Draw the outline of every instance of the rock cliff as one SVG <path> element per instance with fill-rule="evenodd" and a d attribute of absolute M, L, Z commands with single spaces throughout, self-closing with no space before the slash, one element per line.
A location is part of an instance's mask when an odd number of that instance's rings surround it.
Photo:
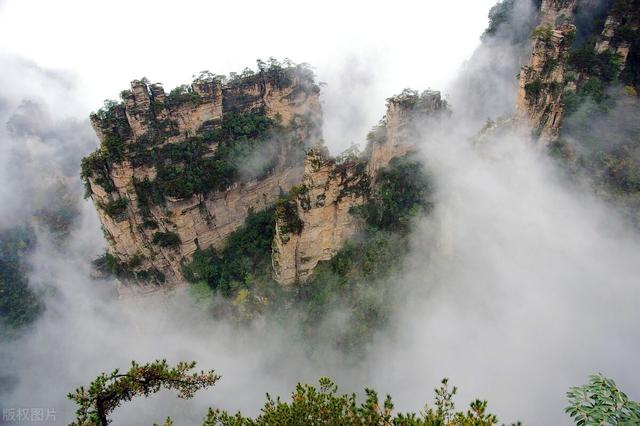
<path fill-rule="evenodd" d="M 222 248 L 228 236 L 243 225 L 250 210 L 258 211 L 276 205 L 276 225 L 272 257 L 274 278 L 282 285 L 305 282 L 320 261 L 329 260 L 362 225 L 362 220 L 352 210 L 365 203 L 379 170 L 385 168 L 393 158 L 404 156 L 413 149 L 420 121 L 448 109 L 438 92 L 407 91 L 388 100 L 386 117 L 370 136 L 366 155 L 348 152 L 336 158 L 331 157 L 321 143 L 319 91 L 308 69 L 298 67 L 285 68 L 275 67 L 225 83 L 215 76 L 207 75 L 195 80 L 191 86 L 182 86 L 166 94 L 161 85 L 142 80 L 132 82 L 131 89 L 121 93 L 123 103 L 110 103 L 90 117 L 102 147 L 83 160 L 82 171 L 88 194 L 96 205 L 107 241 L 111 267 L 139 285 L 121 289 L 135 292 L 155 291 L 157 287 L 149 284 L 164 282 L 170 287 L 182 282 L 181 266 L 199 249 Z"/>
<path fill-rule="evenodd" d="M 387 167 L 392 159 L 404 156 L 416 149 L 420 130 L 430 119 L 435 119 L 448 111 L 446 101 L 442 100 L 439 92 L 426 91 L 420 94 L 414 91 L 406 91 L 399 95 L 388 99 L 386 119 L 370 135 L 366 156 L 344 155 L 340 158 L 331 158 L 326 151 L 318 147 L 310 150 L 306 156 L 302 185 L 295 187 L 290 198 L 280 203 L 277 209 L 276 234 L 274 241 L 272 258 L 275 278 L 280 284 L 289 285 L 307 280 L 319 262 L 331 259 L 349 237 L 355 234 L 362 225 L 361 219 L 353 213 L 354 208 L 362 205 L 367 201 L 378 171 Z"/>
<path fill-rule="evenodd" d="M 310 72 L 302 67 L 274 67 L 225 83 L 213 75 L 198 79 L 190 86 L 181 86 L 167 95 L 161 85 L 140 81 L 131 82 L 131 90 L 122 92 L 123 103 L 111 103 L 90 118 L 102 147 L 83 160 L 82 175 L 87 186 L 87 193 L 95 203 L 115 265 L 142 282 L 155 281 L 173 285 L 181 281 L 180 264 L 198 248 L 221 247 L 228 235 L 243 224 L 249 209 L 261 210 L 271 205 L 285 192 L 302 180 L 304 148 L 318 140 L 321 111 L 318 97 L 319 91 Z"/>
<path fill-rule="evenodd" d="M 292 200 L 286 199 L 280 202 L 276 211 L 276 235 L 274 239 L 272 259 L 275 279 L 281 284 L 290 285 L 300 281 L 304 282 L 312 273 L 319 261 L 331 259 L 349 237 L 359 230 L 361 222 L 357 216 L 351 213 L 351 208 L 364 203 L 370 187 L 370 181 L 365 161 L 357 158 L 346 159 L 342 162 L 338 162 L 319 146 L 309 151 L 304 162 L 304 174 L 301 185 L 294 188 Z"/>
<path fill-rule="evenodd" d="M 535 136 L 544 143 L 553 142 L 560 137 L 563 120 L 576 93 L 586 90 L 592 92 L 604 92 L 604 86 L 608 86 L 622 76 L 620 83 L 629 85 L 635 92 L 638 54 L 638 30 L 640 22 L 640 3 L 635 0 L 618 0 L 606 3 L 589 0 L 542 0 L 539 13 L 540 25 L 531 33 L 532 47 L 530 59 L 521 69 L 519 76 L 519 86 L 517 98 L 517 109 L 519 117 L 533 127 Z M 598 19 L 604 19 L 601 32 L 593 34 L 593 27 L 597 28 Z M 589 96 L 603 96 L 603 93 L 590 93 Z"/>
<path fill-rule="evenodd" d="M 558 136 L 563 112 L 562 95 L 565 83 L 566 61 L 566 56 L 575 33 L 575 25 L 564 23 L 558 27 L 542 26 L 537 28 L 533 34 L 533 42 L 531 58 L 529 64 L 522 67 L 520 72 L 517 99 L 517 108 L 520 114 L 530 123 L 542 140 L 549 141 Z"/>

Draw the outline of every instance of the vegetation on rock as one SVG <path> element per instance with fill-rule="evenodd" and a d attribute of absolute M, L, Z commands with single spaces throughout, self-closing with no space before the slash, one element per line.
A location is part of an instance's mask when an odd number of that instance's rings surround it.
<path fill-rule="evenodd" d="M 126 216 L 126 209 L 128 204 L 128 200 L 124 198 L 118 198 L 120 199 L 113 200 L 103 204 L 98 205 L 106 212 L 104 213 L 117 220 L 123 220 Z"/>
<path fill-rule="evenodd" d="M 234 232 L 228 237 L 225 248 L 219 253 L 212 247 L 203 250 L 199 249 L 195 252 L 191 262 L 182 264 L 182 271 L 185 278 L 192 283 L 205 282 L 211 289 L 228 297 L 235 295 L 240 289 L 254 288 L 262 281 L 271 281 L 271 246 L 275 230 L 274 209 L 268 209 L 257 213 L 250 210 L 244 226 Z"/>
<path fill-rule="evenodd" d="M 309 282 L 295 287 L 294 291 L 284 292 L 272 277 L 271 248 L 274 235 L 276 217 L 287 219 L 287 232 L 296 232 L 299 225 L 295 205 L 285 196 L 277 203 L 275 208 L 256 213 L 250 212 L 245 225 L 229 236 L 225 248 L 220 252 L 210 248 L 196 251 L 191 261 L 182 265 L 183 276 L 194 285 L 205 282 L 213 292 L 225 296 L 229 302 L 225 305 L 217 299 L 217 309 L 243 310 L 239 318 L 252 318 L 258 311 L 276 319 L 288 312 L 299 312 L 301 319 L 299 324 L 304 338 L 315 336 L 320 329 L 318 325 L 338 309 L 351 313 L 348 325 L 332 341 L 320 343 L 333 345 L 346 352 L 361 351 L 371 339 L 374 333 L 386 324 L 397 292 L 387 278 L 401 270 L 403 257 L 409 250 L 408 233 L 413 219 L 430 211 L 431 182 L 420 163 L 408 157 L 393 160 L 387 169 L 381 170 L 365 205 L 351 213 L 363 216 L 368 226 L 345 244 L 331 260 L 319 264 Z M 307 190 L 303 186 L 292 189 L 292 196 Z M 305 339 L 318 342 L 323 339 Z"/>
<path fill-rule="evenodd" d="M 34 247 L 36 236 L 31 228 L 24 226 L 0 231 L 0 334 L 10 334 L 34 321 L 44 308 L 40 296 L 29 287 L 27 274 L 29 269 L 26 260 L 27 253 Z"/>
<path fill-rule="evenodd" d="M 139 254 L 132 256 L 128 262 L 122 262 L 115 256 L 106 252 L 93 261 L 93 267 L 99 272 L 105 276 L 113 276 L 122 279 L 144 281 L 152 281 L 156 283 L 164 283 L 166 278 L 162 272 L 153 267 L 146 269 L 141 268 L 144 258 Z"/>
<path fill-rule="evenodd" d="M 432 207 L 430 199 L 433 190 L 432 184 L 422 164 L 409 156 L 392 159 L 388 168 L 381 170 L 376 177 L 374 191 L 366 204 L 354 210 L 355 212 L 363 216 L 367 223 L 374 229 L 394 231 L 407 231 L 413 218 L 429 212 Z"/>
<path fill-rule="evenodd" d="M 161 247 L 169 248 L 178 246 L 180 244 L 180 240 L 179 236 L 175 233 L 170 231 L 163 232 L 154 232 L 152 239 L 152 243 Z"/>
<path fill-rule="evenodd" d="M 640 109 L 640 103 L 636 89 L 640 74 L 636 59 L 640 53 L 637 25 L 640 21 L 638 0 L 616 0 L 608 7 L 602 8 L 598 15 L 588 20 L 579 20 L 577 29 L 578 35 L 567 57 L 561 59 L 566 66 L 562 103 L 564 116 L 559 139 L 550 144 L 549 148 L 552 155 L 561 158 L 572 173 L 588 176 L 599 193 L 609 200 L 613 200 L 629 212 L 632 221 L 640 224 L 637 209 L 640 203 L 640 135 L 636 117 Z M 598 48 L 607 15 L 622 24 L 613 26 L 613 34 L 609 41 L 609 49 Z M 628 43 L 629 51 L 625 63 L 615 49 L 621 43 Z M 535 97 L 536 87 L 526 87 L 528 96 Z"/>

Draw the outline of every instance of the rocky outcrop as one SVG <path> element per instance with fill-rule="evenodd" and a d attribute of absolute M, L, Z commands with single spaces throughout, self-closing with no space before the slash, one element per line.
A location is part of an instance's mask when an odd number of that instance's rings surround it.
<path fill-rule="evenodd" d="M 439 92 L 427 91 L 420 93 L 408 90 L 397 96 L 388 99 L 386 120 L 371 133 L 367 155 L 363 158 L 353 155 L 337 159 L 331 158 L 321 146 L 310 150 L 306 156 L 302 185 L 295 187 L 289 198 L 281 202 L 277 208 L 276 233 L 273 245 L 272 259 L 275 279 L 283 285 L 288 286 L 308 279 L 319 262 L 331 259 L 349 237 L 353 236 L 361 227 L 363 221 L 352 211 L 367 202 L 378 171 L 388 166 L 393 158 L 401 157 L 415 150 L 421 130 L 432 120 L 436 120 L 449 111 Z"/>
<path fill-rule="evenodd" d="M 594 78 L 607 84 L 619 77 L 633 90 L 637 65 L 632 64 L 633 45 L 632 40 L 636 39 L 640 22 L 640 13 L 637 0 L 614 2 L 608 5 L 592 0 L 542 0 L 540 8 L 540 25 L 532 33 L 532 51 L 529 62 L 520 70 L 517 103 L 518 118 L 533 127 L 535 137 L 544 144 L 554 141 L 560 136 L 566 106 L 564 102 L 568 94 L 573 95 Z M 600 34 L 591 34 L 596 39 L 595 47 L 583 33 L 579 52 L 571 52 L 576 33 L 575 20 L 585 27 L 585 21 L 593 21 L 599 13 L 607 17 Z M 630 69 L 630 76 L 624 76 L 625 69 Z M 573 64 L 570 59 L 572 54 L 576 54 Z"/>
<path fill-rule="evenodd" d="M 282 200 L 278 205 L 276 211 L 276 234 L 274 239 L 272 258 L 275 279 L 281 284 L 287 285 L 306 281 L 320 261 L 331 259 L 349 237 L 359 230 L 361 221 L 351 210 L 365 202 L 370 186 L 370 182 L 365 161 L 355 158 L 339 163 L 320 147 L 309 150 L 304 162 L 304 176 L 301 185 L 294 188 L 291 199 Z"/>
<path fill-rule="evenodd" d="M 632 46 L 630 39 L 634 36 L 631 34 L 637 33 L 640 28 L 640 11 L 638 10 L 639 4 L 635 4 L 635 9 L 631 11 L 627 10 L 619 5 L 615 5 L 608 14 L 600 37 L 596 44 L 596 52 L 601 53 L 606 51 L 610 51 L 618 56 L 621 67 L 620 71 L 624 70 L 627 64 Z"/>
<path fill-rule="evenodd" d="M 405 155 L 415 149 L 416 138 L 421 128 L 426 126 L 429 120 L 438 119 L 443 112 L 448 114 L 447 103 L 441 97 L 440 92 L 427 90 L 420 94 L 410 90 L 405 90 L 404 92 L 387 100 L 387 110 L 384 127 L 378 137 L 374 136 L 370 139 L 370 156 L 368 169 L 371 176 L 375 175 L 379 169 L 386 167 L 391 159 Z"/>
<path fill-rule="evenodd" d="M 305 146 L 315 143 L 320 136 L 318 124 L 321 114 L 317 88 L 310 73 L 304 68 L 294 67 L 285 69 L 268 70 L 225 84 L 215 78 L 195 81 L 190 87 L 184 86 L 167 95 L 159 84 L 150 85 L 145 81 L 133 81 L 130 90 L 122 93 L 123 104 L 113 104 L 91 116 L 91 122 L 101 142 L 101 148 L 83 161 L 83 175 L 91 197 L 96 206 L 109 245 L 108 250 L 126 270 L 140 281 L 166 282 L 170 286 L 181 281 L 180 265 L 198 248 L 222 247 L 227 236 L 243 224 L 250 209 L 258 211 L 273 205 L 280 195 L 302 180 L 303 172 L 302 158 Z M 184 151 L 181 155 L 194 155 L 188 146 L 204 147 L 197 161 L 215 156 L 220 144 L 214 137 L 226 117 L 257 111 L 277 123 L 268 140 L 269 163 L 260 172 L 245 176 L 243 171 L 238 172 L 236 179 L 225 186 L 205 192 L 194 191 L 186 196 L 173 196 L 153 193 L 153 186 L 161 167 L 170 160 L 174 171 L 186 170 L 189 162 L 158 158 L 173 146 Z M 224 162 L 205 163 L 210 167 L 225 167 Z M 258 151 L 253 154 L 259 160 L 267 154 Z M 251 158 L 241 160 L 240 168 L 251 162 Z M 250 134 L 237 143 L 250 143 Z M 178 193 L 184 189 L 178 185 Z"/>
<path fill-rule="evenodd" d="M 387 113 L 363 156 L 353 152 L 332 158 L 321 144 L 319 91 L 306 68 L 296 67 L 284 69 L 276 67 L 243 77 L 226 84 L 211 75 L 196 79 L 191 86 L 182 86 L 166 95 L 161 85 L 141 80 L 132 82 L 131 89 L 122 93 L 123 102 L 110 104 L 90 118 L 102 147 L 83 161 L 83 176 L 102 223 L 109 251 L 121 269 L 138 282 L 137 286 L 121 286 L 121 292 L 146 293 L 155 289 L 148 282 L 166 282 L 170 287 L 182 281 L 181 267 L 197 249 L 223 248 L 228 236 L 244 224 L 250 210 L 261 211 L 276 204 L 276 226 L 272 252 L 274 279 L 286 286 L 306 281 L 320 262 L 331 259 L 347 240 L 362 228 L 362 219 L 353 210 L 367 202 L 378 172 L 389 165 L 393 158 L 404 156 L 413 150 L 421 127 L 449 110 L 438 92 L 408 90 L 388 100 Z"/>
<path fill-rule="evenodd" d="M 542 0 L 540 7 L 540 23 L 544 26 L 549 26 L 553 28 L 560 26 L 564 23 L 571 20 L 576 6 L 579 0 Z"/>
<path fill-rule="evenodd" d="M 569 23 L 565 23 L 554 29 L 549 26 L 540 26 L 533 33 L 533 43 L 531 57 L 528 65 L 522 67 L 519 76 L 519 84 L 517 98 L 517 110 L 520 116 L 530 124 L 542 141 L 548 142 L 557 138 L 560 129 L 563 111 L 562 96 L 565 85 L 566 58 L 575 33 L 575 26 Z"/>

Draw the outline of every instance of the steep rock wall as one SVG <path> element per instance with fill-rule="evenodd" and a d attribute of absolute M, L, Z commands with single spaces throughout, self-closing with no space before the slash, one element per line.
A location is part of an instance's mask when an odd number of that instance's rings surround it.
<path fill-rule="evenodd" d="M 636 37 L 640 23 L 639 3 L 635 0 L 613 2 L 609 5 L 593 0 L 542 0 L 540 8 L 540 25 L 532 34 L 532 51 L 529 62 L 521 68 L 519 75 L 519 87 L 517 97 L 517 106 L 518 118 L 533 127 L 536 138 L 543 143 L 553 142 L 560 136 L 565 110 L 564 96 L 568 93 L 575 92 L 586 84 L 595 75 L 580 68 L 593 68 L 592 63 L 605 63 L 613 58 L 616 69 L 613 75 L 607 74 L 606 79 L 607 83 L 618 78 L 629 68 L 634 73 L 638 66 L 632 62 L 638 60 L 631 41 Z M 591 34 L 596 39 L 593 56 L 589 57 L 586 50 L 581 51 L 576 59 L 579 64 L 578 68 L 571 64 L 572 46 L 577 30 L 583 33 L 581 43 L 585 43 L 585 32 L 599 13 L 604 13 L 606 19 L 599 35 Z M 621 78 L 632 87 L 637 85 L 632 78 Z M 576 29 L 575 23 L 586 27 Z M 605 78 L 600 74 L 599 79 Z"/>
<path fill-rule="evenodd" d="M 358 159 L 348 160 L 339 164 L 320 148 L 313 148 L 308 153 L 304 162 L 304 175 L 301 185 L 295 188 L 294 199 L 281 202 L 276 209 L 276 234 L 274 238 L 272 258 L 275 279 L 281 284 L 290 285 L 299 281 L 304 282 L 311 274 L 320 261 L 331 259 L 349 237 L 359 230 L 361 220 L 350 212 L 351 208 L 364 203 L 370 186 L 365 162 Z"/>
<path fill-rule="evenodd" d="M 310 75 L 296 68 L 282 70 L 278 76 L 265 71 L 225 86 L 217 79 L 194 82 L 190 88 L 177 95 L 166 95 L 160 85 L 150 85 L 142 81 L 132 81 L 131 90 L 123 92 L 123 104 L 112 105 L 106 110 L 91 116 L 91 122 L 102 144 L 101 149 L 87 158 L 87 169 L 82 172 L 95 205 L 109 246 L 108 251 L 140 281 L 157 281 L 173 285 L 181 281 L 180 263 L 188 259 L 197 248 L 222 247 L 227 236 L 243 224 L 250 209 L 261 210 L 273 204 L 282 193 L 301 181 L 303 173 L 302 156 L 305 147 L 320 138 L 319 124 L 321 113 L 317 87 Z M 151 191 L 143 189 L 156 179 L 159 163 L 140 159 L 159 155 L 160 150 L 172 144 L 177 146 L 217 129 L 226 115 L 247 113 L 260 110 L 279 124 L 279 130 L 272 135 L 269 144 L 273 158 L 266 171 L 258 176 L 239 177 L 223 189 L 176 198 L 162 193 L 162 202 L 145 200 Z M 206 143 L 206 151 L 200 157 L 210 157 L 216 153 L 219 144 L 213 140 Z M 156 234 L 172 237 L 165 239 L 172 244 L 161 242 Z"/>
<path fill-rule="evenodd" d="M 420 131 L 427 127 L 430 120 L 437 119 L 444 113 L 448 113 L 447 104 L 438 92 L 426 91 L 420 94 L 414 91 L 406 91 L 399 95 L 388 99 L 386 121 L 377 128 L 378 136 L 371 139 L 367 151 L 368 155 L 363 158 L 352 156 L 337 161 L 321 148 L 310 149 L 305 159 L 303 184 L 295 188 L 289 199 L 278 206 L 272 257 L 275 280 L 286 287 L 308 279 L 319 262 L 331 259 L 347 240 L 361 229 L 362 221 L 358 216 L 353 214 L 353 209 L 366 203 L 378 172 L 388 166 L 392 158 L 401 157 L 415 150 L 420 137 Z"/>
<path fill-rule="evenodd" d="M 391 159 L 405 155 L 415 149 L 415 143 L 420 129 L 426 125 L 428 120 L 436 118 L 443 112 L 448 112 L 446 101 L 441 98 L 441 93 L 434 91 L 425 91 L 421 94 L 411 91 L 406 91 L 401 94 L 388 99 L 384 133 L 381 137 L 373 139 L 370 144 L 369 175 L 374 176 L 378 170 L 387 166 Z"/>
<path fill-rule="evenodd" d="M 531 58 L 528 65 L 522 67 L 519 76 L 519 83 L 516 103 L 518 114 L 532 126 L 543 141 L 551 141 L 558 136 L 561 124 L 563 111 L 562 94 L 565 85 L 566 57 L 572 42 L 572 38 L 575 33 L 575 25 L 565 23 L 554 29 L 549 26 L 538 27 L 534 36 Z"/>

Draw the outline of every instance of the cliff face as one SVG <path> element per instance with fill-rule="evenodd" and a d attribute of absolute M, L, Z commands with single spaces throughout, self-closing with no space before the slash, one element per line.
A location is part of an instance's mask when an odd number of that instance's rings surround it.
<path fill-rule="evenodd" d="M 542 140 L 549 141 L 558 136 L 563 112 L 562 93 L 565 83 L 566 59 L 575 31 L 575 25 L 565 23 L 553 29 L 549 26 L 541 26 L 534 32 L 531 58 L 529 64 L 522 67 L 520 72 L 517 99 L 517 109 L 520 115 L 528 121 L 536 131 Z"/>
<path fill-rule="evenodd" d="M 273 204 L 280 195 L 302 179 L 303 171 L 302 158 L 305 146 L 316 141 L 320 136 L 317 124 L 321 115 L 317 86 L 306 69 L 288 68 L 277 70 L 267 70 L 225 85 L 217 79 L 200 80 L 167 95 L 160 86 L 134 80 L 130 90 L 122 93 L 124 104 L 113 105 L 91 116 L 91 122 L 101 142 L 101 148 L 83 161 L 83 174 L 91 197 L 97 208 L 111 255 L 141 281 L 154 280 L 174 284 L 181 280 L 180 262 L 189 258 L 196 248 L 221 247 L 228 235 L 242 225 L 250 209 L 261 210 Z"/>
<path fill-rule="evenodd" d="M 540 17 L 541 25 L 555 27 L 561 24 L 568 19 L 573 16 L 574 10 L 579 0 L 542 0 L 540 7 Z"/>
<path fill-rule="evenodd" d="M 540 25 L 531 33 L 532 51 L 529 62 L 520 69 L 517 102 L 518 116 L 532 126 L 537 137 L 545 144 L 557 140 L 561 133 L 563 119 L 567 112 L 568 99 L 576 99 L 575 92 L 596 91 L 604 92 L 604 87 L 614 83 L 626 85 L 637 92 L 637 75 L 639 14 L 640 5 L 637 0 L 616 0 L 609 4 L 590 0 L 542 0 L 540 8 Z M 595 34 L 588 34 L 589 29 L 603 12 L 604 23 L 600 32 Z M 590 93 L 589 96 L 602 97 L 603 93 Z M 596 39 L 592 50 L 590 39 Z M 581 39 L 576 41 L 577 32 Z"/>
<path fill-rule="evenodd" d="M 384 134 L 370 145 L 371 149 L 369 164 L 369 175 L 374 176 L 378 170 L 388 165 L 391 159 L 405 155 L 415 148 L 415 141 L 420 129 L 428 118 L 434 118 L 448 111 L 446 101 L 442 100 L 440 92 L 426 91 L 419 95 L 411 91 L 406 91 L 388 100 Z"/>
<path fill-rule="evenodd" d="M 182 86 L 166 95 L 161 85 L 140 81 L 132 81 L 131 90 L 122 92 L 123 103 L 111 103 L 90 118 L 101 143 L 101 148 L 83 160 L 82 173 L 88 192 L 96 206 L 108 242 L 112 268 L 139 285 L 120 288 L 138 293 L 158 289 L 149 283 L 165 282 L 170 286 L 182 282 L 181 267 L 199 249 L 224 247 L 227 237 L 244 224 L 250 210 L 259 211 L 276 205 L 276 227 L 272 250 L 273 277 L 283 286 L 306 281 L 319 262 L 331 259 L 347 240 L 361 228 L 362 220 L 352 209 L 366 203 L 378 171 L 388 166 L 390 160 L 413 151 L 421 122 L 448 109 L 439 93 L 407 91 L 388 100 L 386 119 L 371 136 L 365 157 L 351 151 L 333 159 L 321 145 L 319 91 L 310 72 L 303 67 L 276 67 L 224 84 L 214 76 L 199 77 L 190 87 Z"/>
<path fill-rule="evenodd" d="M 355 215 L 351 214 L 350 209 L 364 203 L 369 190 L 370 182 L 365 161 L 354 158 L 338 163 L 319 147 L 309 150 L 304 162 L 304 175 L 301 185 L 295 188 L 293 200 L 281 202 L 276 209 L 276 234 L 274 239 L 272 256 L 274 277 L 280 284 L 290 285 L 299 281 L 304 282 L 312 273 L 319 261 L 331 259 L 349 237 L 358 231 L 362 221 Z"/>
<path fill-rule="evenodd" d="M 319 148 L 311 149 L 306 157 L 302 184 L 294 189 L 291 199 L 279 205 L 277 210 L 276 233 L 273 246 L 273 261 L 274 277 L 280 284 L 289 285 L 307 280 L 319 262 L 331 259 L 347 240 L 361 228 L 362 220 L 353 213 L 354 208 L 363 205 L 367 200 L 378 171 L 388 166 L 392 159 L 406 155 L 416 149 L 420 131 L 429 119 L 433 119 L 448 111 L 446 102 L 442 100 L 439 92 L 426 91 L 421 94 L 411 91 L 405 91 L 401 95 L 388 99 L 386 122 L 375 130 L 369 141 L 368 158 L 349 156 L 340 159 L 330 158 L 326 152 Z"/>

